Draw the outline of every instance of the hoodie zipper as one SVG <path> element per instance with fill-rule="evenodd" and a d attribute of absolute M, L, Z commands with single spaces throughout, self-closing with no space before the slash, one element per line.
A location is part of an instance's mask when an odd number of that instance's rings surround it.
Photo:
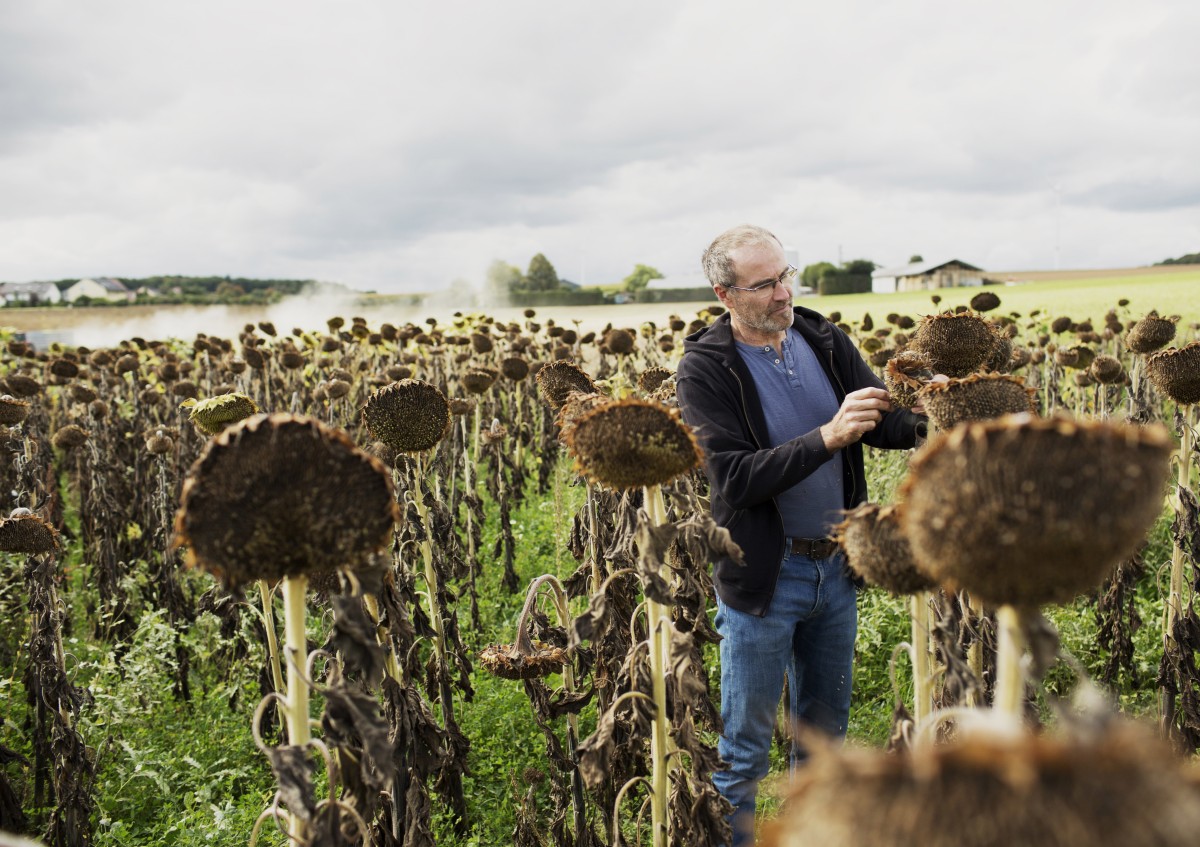
<path fill-rule="evenodd" d="M 846 390 L 837 373 L 834 361 L 834 353 L 831 347 L 827 352 L 829 357 L 829 371 L 837 385 L 843 401 L 847 394 Z M 843 462 L 846 463 L 850 473 L 852 483 L 849 500 L 849 504 L 854 504 L 857 491 L 857 476 L 855 473 L 853 465 L 845 455 L 843 455 Z"/>

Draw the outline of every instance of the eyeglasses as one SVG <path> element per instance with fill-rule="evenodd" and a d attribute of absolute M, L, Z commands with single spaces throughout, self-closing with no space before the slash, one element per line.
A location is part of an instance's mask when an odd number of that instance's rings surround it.
<path fill-rule="evenodd" d="M 797 268 L 789 264 L 787 268 L 776 278 L 771 280 L 762 282 L 756 285 L 748 287 L 742 287 L 730 285 L 724 286 L 728 289 L 743 291 L 753 294 L 758 294 L 766 292 L 773 291 L 776 285 L 787 286 L 794 280 L 798 272 Z"/>

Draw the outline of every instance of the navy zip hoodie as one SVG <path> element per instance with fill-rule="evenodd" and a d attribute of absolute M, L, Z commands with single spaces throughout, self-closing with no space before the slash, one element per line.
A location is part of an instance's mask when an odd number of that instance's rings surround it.
<path fill-rule="evenodd" d="M 715 562 L 713 577 L 718 596 L 733 609 L 760 616 L 767 613 L 785 551 L 784 525 L 775 498 L 831 458 L 818 429 L 771 449 L 765 420 L 752 377 L 735 348 L 729 313 L 684 339 L 685 353 L 676 372 L 677 397 L 684 420 L 694 430 L 704 450 L 713 519 L 728 530 L 745 555 L 744 567 L 727 558 Z M 815 311 L 797 305 L 793 325 L 815 351 L 840 405 L 848 393 L 864 387 L 884 387 L 847 335 Z M 902 449 L 913 447 L 926 418 L 896 408 L 859 442 L 843 448 L 845 509 L 849 509 L 867 500 L 862 442 L 875 447 Z"/>

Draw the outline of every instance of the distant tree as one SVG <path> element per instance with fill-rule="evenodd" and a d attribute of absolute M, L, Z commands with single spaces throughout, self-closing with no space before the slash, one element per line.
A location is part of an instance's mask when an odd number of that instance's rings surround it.
<path fill-rule="evenodd" d="M 872 261 L 864 259 L 856 259 L 845 262 L 842 269 L 846 274 L 857 275 L 869 275 L 876 269 L 877 265 Z"/>
<path fill-rule="evenodd" d="M 241 286 L 226 280 L 219 283 L 215 290 L 216 297 L 222 300 L 227 300 L 246 295 L 245 289 Z"/>
<path fill-rule="evenodd" d="M 485 297 L 490 304 L 505 303 L 512 293 L 521 289 L 523 280 L 520 268 L 496 258 L 486 272 L 484 288 Z"/>
<path fill-rule="evenodd" d="M 803 269 L 802 276 L 802 280 L 804 285 L 810 288 L 816 289 L 820 281 L 827 273 L 836 272 L 836 266 L 828 262 L 818 262 L 807 266 Z"/>
<path fill-rule="evenodd" d="M 641 290 L 646 288 L 650 280 L 664 278 L 663 274 L 654 267 L 639 263 L 635 265 L 635 268 L 632 273 L 625 277 L 622 283 L 622 288 L 627 291 L 634 291 Z"/>
<path fill-rule="evenodd" d="M 1200 252 L 1196 253 L 1186 254 L 1178 258 L 1169 258 L 1156 264 L 1163 265 L 1190 264 L 1200 264 Z"/>
<path fill-rule="evenodd" d="M 915 264 L 924 262 L 923 256 L 919 254 L 913 254 L 909 259 L 909 264 Z"/>
<path fill-rule="evenodd" d="M 530 261 L 529 267 L 524 279 L 525 289 L 531 291 L 550 291 L 557 290 L 560 286 L 559 278 L 553 266 L 542 253 L 538 253 Z"/>

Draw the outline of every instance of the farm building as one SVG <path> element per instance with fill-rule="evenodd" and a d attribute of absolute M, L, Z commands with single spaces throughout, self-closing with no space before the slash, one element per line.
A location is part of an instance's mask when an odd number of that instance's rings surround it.
<path fill-rule="evenodd" d="M 898 267 L 876 269 L 872 274 L 872 292 L 884 293 L 965 286 L 981 286 L 984 281 L 982 269 L 956 259 L 937 262 L 920 262 Z"/>
<path fill-rule="evenodd" d="M 120 280 L 113 278 L 101 277 L 99 278 L 89 278 L 80 280 L 65 290 L 64 297 L 68 302 L 74 302 L 80 298 L 85 296 L 92 299 L 122 300 L 132 300 L 135 296 Z"/>
<path fill-rule="evenodd" d="M 28 283 L 6 283 L 0 284 L 0 305 L 6 306 L 15 305 L 47 305 L 61 302 L 63 298 L 60 289 L 52 282 L 30 282 Z"/>

